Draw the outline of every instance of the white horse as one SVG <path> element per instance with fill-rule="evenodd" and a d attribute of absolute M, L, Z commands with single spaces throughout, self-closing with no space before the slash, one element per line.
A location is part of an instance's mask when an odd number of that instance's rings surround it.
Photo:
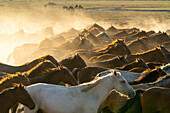
<path fill-rule="evenodd" d="M 90 82 L 78 85 L 79 86 L 69 87 L 54 85 L 40 83 L 29 86 L 26 87 L 26 88 L 32 97 L 37 107 L 33 110 L 28 110 L 30 109 L 25 106 L 24 107 L 24 113 L 35 113 L 39 109 L 43 110 L 46 113 L 86 113 L 97 113 L 99 107 L 109 94 L 111 90 L 115 89 L 116 90 L 123 94 L 128 95 L 130 98 L 135 96 L 135 92 L 134 90 L 121 75 L 119 72 L 113 71 L 110 73 L 102 77 L 98 77 L 98 78 Z"/>
<path fill-rule="evenodd" d="M 113 71 L 120 72 L 122 77 L 124 77 L 125 78 L 127 82 L 132 82 L 137 79 L 141 76 L 142 76 L 142 73 L 137 73 L 125 71 L 121 70 L 111 69 L 100 73 L 98 73 L 97 77 L 100 76 L 98 77 L 105 76 L 107 74 L 112 72 Z"/>

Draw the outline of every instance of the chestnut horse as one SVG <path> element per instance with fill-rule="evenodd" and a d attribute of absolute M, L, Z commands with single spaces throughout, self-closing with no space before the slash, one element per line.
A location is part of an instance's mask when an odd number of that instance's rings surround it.
<path fill-rule="evenodd" d="M 19 86 L 15 86 L 14 88 L 7 89 L 0 93 L 0 113 L 9 113 L 9 109 L 15 104 L 18 102 L 26 106 L 31 110 L 35 108 L 35 104 L 32 99 L 29 93 L 24 87 L 24 86 L 20 84 Z"/>
<path fill-rule="evenodd" d="M 60 66 L 56 69 L 57 68 L 52 68 L 48 70 L 47 69 L 45 73 L 44 71 L 44 75 L 35 77 L 33 78 L 29 78 L 29 79 L 31 83 L 31 84 L 40 83 L 46 83 L 59 85 L 60 82 L 62 82 L 72 85 L 76 85 L 78 84 L 77 81 L 69 70 L 65 67 L 60 67 Z"/>

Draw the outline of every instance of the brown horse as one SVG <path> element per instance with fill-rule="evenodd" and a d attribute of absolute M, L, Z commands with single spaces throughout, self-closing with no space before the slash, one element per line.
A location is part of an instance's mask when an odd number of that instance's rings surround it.
<path fill-rule="evenodd" d="M 51 62 L 52 61 L 47 60 L 43 62 L 41 62 L 34 67 L 28 71 L 25 73 L 27 73 L 27 77 L 30 78 L 37 77 L 35 76 L 40 76 L 44 75 L 45 70 L 47 70 L 51 68 L 56 68 L 58 67 Z"/>
<path fill-rule="evenodd" d="M 128 60 L 124 57 L 123 56 L 121 57 L 115 57 L 111 59 L 103 61 L 98 62 L 94 62 L 88 65 L 93 66 L 95 66 L 107 68 L 112 68 L 112 69 L 116 67 L 120 67 L 126 64 L 128 64 Z"/>
<path fill-rule="evenodd" d="M 88 82 L 94 79 L 97 74 L 103 71 L 109 70 L 105 68 L 95 67 L 85 67 L 80 70 L 76 71 L 75 70 L 73 74 L 76 78 L 77 76 L 77 79 L 80 85 L 82 83 Z"/>
<path fill-rule="evenodd" d="M 98 50 L 95 52 L 99 55 L 108 54 L 112 54 L 116 56 L 122 56 L 129 55 L 132 53 L 130 51 L 124 42 L 124 40 L 120 39 L 118 39 L 114 41 L 106 46 L 104 49 Z"/>
<path fill-rule="evenodd" d="M 167 59 L 163 53 L 162 52 L 160 48 L 158 47 L 153 48 L 155 49 L 150 50 L 140 54 L 141 53 L 134 54 L 126 57 L 126 58 L 129 62 L 133 62 L 136 58 L 141 58 L 146 62 L 157 62 L 164 63 L 168 63 Z"/>
<path fill-rule="evenodd" d="M 134 80 L 134 81 L 129 83 L 130 85 L 134 85 L 138 84 L 143 83 L 155 82 L 156 81 L 161 77 L 167 74 L 159 67 L 155 67 L 157 68 L 150 70 L 152 69 L 148 69 L 141 74 L 143 75 L 136 80 Z"/>
<path fill-rule="evenodd" d="M 15 87 L 11 89 L 7 89 L 0 93 L 0 113 L 9 113 L 9 109 L 15 104 L 18 102 L 19 102 L 24 105 L 28 107 L 30 108 L 28 109 L 32 109 L 31 110 L 35 108 L 35 105 L 30 95 L 26 89 L 20 84 L 19 86 L 15 86 Z"/>
<path fill-rule="evenodd" d="M 71 71 L 75 68 L 82 68 L 86 66 L 86 64 L 84 60 L 78 55 L 80 54 L 73 54 L 72 56 L 66 57 L 66 58 L 61 60 L 59 63 L 64 66 L 66 67 Z"/>
<path fill-rule="evenodd" d="M 132 69 L 133 68 L 138 67 L 147 69 L 148 67 L 146 63 L 141 59 L 139 59 L 141 58 L 137 59 L 133 62 L 125 65 L 121 67 L 117 67 L 116 69 L 128 71 Z"/>
<path fill-rule="evenodd" d="M 29 79 L 26 77 L 27 76 L 20 73 L 16 73 L 18 74 L 11 74 L 8 76 L 4 76 L 0 81 L 0 91 L 1 91 L 7 88 L 12 87 L 13 87 L 13 86 L 16 82 L 17 84 L 21 83 L 25 85 L 29 85 L 30 83 Z"/>
<path fill-rule="evenodd" d="M 170 98 L 170 88 L 155 87 L 151 87 L 153 88 L 150 88 L 146 90 L 137 90 L 136 92 L 136 96 L 133 98 L 128 100 L 124 105 L 117 113 L 169 113 L 170 111 L 169 107 L 170 101 L 169 102 Z"/>
<path fill-rule="evenodd" d="M 170 101 L 170 88 L 152 87 L 154 88 L 151 88 L 145 91 L 141 97 L 142 113 L 170 113 L 170 107 L 169 109 Z"/>
<path fill-rule="evenodd" d="M 56 70 L 56 68 L 52 68 L 44 71 L 47 71 L 43 73 L 45 74 L 44 75 L 35 77 L 33 78 L 29 78 L 29 79 L 31 83 L 31 84 L 40 83 L 46 83 L 59 85 L 60 82 L 62 82 L 72 85 L 76 85 L 78 84 L 76 79 L 75 79 L 70 71 L 65 67 L 63 67 L 59 66 Z"/>
<path fill-rule="evenodd" d="M 40 62 L 47 60 L 49 60 L 57 66 L 59 66 L 59 64 L 52 56 L 48 55 L 46 56 L 44 56 L 34 60 L 31 62 L 29 62 L 20 66 L 11 66 L 6 64 L 0 63 L 0 71 L 10 73 L 22 72 L 30 70 L 32 68 Z"/>
<path fill-rule="evenodd" d="M 135 34 L 134 34 L 131 36 L 125 38 L 125 42 L 129 42 L 138 38 L 146 36 L 147 37 L 149 37 L 147 33 L 144 31 L 140 31 L 142 32 L 139 32 Z"/>
<path fill-rule="evenodd" d="M 97 62 L 105 60 L 111 59 L 117 56 L 114 55 L 112 54 L 102 54 L 104 55 L 94 56 L 89 59 L 90 62 Z"/>
<path fill-rule="evenodd" d="M 129 48 L 132 54 L 139 53 L 141 53 L 145 51 L 149 50 L 149 45 L 142 40 L 138 39 L 137 39 L 133 41 L 128 44 L 128 48 Z"/>
<path fill-rule="evenodd" d="M 94 28 L 97 28 L 100 32 L 104 32 L 106 30 L 104 28 L 99 25 L 95 23 L 96 24 L 94 24 L 88 29 L 90 30 Z"/>

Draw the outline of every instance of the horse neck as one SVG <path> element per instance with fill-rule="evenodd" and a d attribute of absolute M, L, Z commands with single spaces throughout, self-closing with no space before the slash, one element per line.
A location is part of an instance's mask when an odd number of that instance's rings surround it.
<path fill-rule="evenodd" d="M 23 64 L 25 65 L 18 66 L 19 72 L 22 72 L 27 71 L 32 68 L 40 62 L 40 60 L 35 60 L 29 63 Z"/>
<path fill-rule="evenodd" d="M 137 66 L 137 63 L 136 62 L 126 65 L 124 65 L 126 66 L 122 69 L 129 70 Z"/>
<path fill-rule="evenodd" d="M 110 79 L 108 83 L 108 80 L 102 80 L 104 79 L 100 80 L 98 84 L 94 87 L 88 91 L 87 90 L 86 95 L 88 95 L 89 97 L 89 95 L 94 99 L 96 99 L 96 104 L 98 104 L 98 108 L 100 106 L 103 101 L 104 103 L 105 98 L 106 99 L 110 92 L 113 88 L 113 84 L 110 83 L 113 83 L 113 80 Z M 103 78 L 105 79 L 109 79 L 111 77 L 107 78 Z"/>
<path fill-rule="evenodd" d="M 9 113 L 9 109 L 15 104 L 18 102 L 17 95 L 15 89 L 11 89 L 7 91 L 3 94 L 1 96 L 0 94 L 1 99 L 0 97 L 0 109 L 1 107 L 0 113 L 2 109 L 5 110 L 1 113 Z"/>
<path fill-rule="evenodd" d="M 6 88 L 14 86 L 13 85 L 13 83 L 20 83 L 21 79 L 20 81 L 21 78 L 18 76 L 16 77 L 14 77 L 6 80 L 0 84 L 0 91 Z"/>

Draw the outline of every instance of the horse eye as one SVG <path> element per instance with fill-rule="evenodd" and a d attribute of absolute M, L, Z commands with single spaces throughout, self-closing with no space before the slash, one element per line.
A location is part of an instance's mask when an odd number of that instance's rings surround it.
<path fill-rule="evenodd" d="M 120 81 L 123 83 L 125 83 L 125 81 Z"/>

